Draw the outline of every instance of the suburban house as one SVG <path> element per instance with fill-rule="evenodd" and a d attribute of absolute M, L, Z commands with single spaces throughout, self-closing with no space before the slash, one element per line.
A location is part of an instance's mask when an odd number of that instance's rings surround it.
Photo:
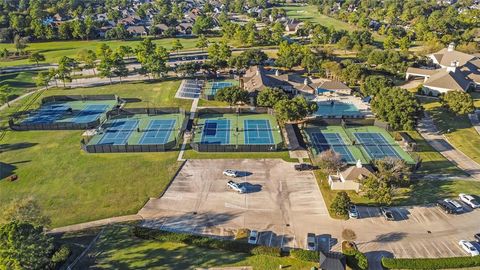
<path fill-rule="evenodd" d="M 246 72 L 244 76 L 240 78 L 240 87 L 241 87 L 254 95 L 266 88 L 279 88 L 288 93 L 296 95 L 297 94 L 314 95 L 326 92 L 334 92 L 340 94 L 350 94 L 352 90 L 347 86 L 341 82 L 322 79 L 312 79 L 295 72 L 282 74 L 279 70 L 268 70 L 261 66 L 251 66 Z"/>
<path fill-rule="evenodd" d="M 289 33 L 296 33 L 298 30 L 303 24 L 304 23 L 300 21 L 295 19 L 288 19 L 285 23 L 285 31 Z"/>
<path fill-rule="evenodd" d="M 126 29 L 131 35 L 135 37 L 147 35 L 148 34 L 146 28 L 143 26 L 127 26 Z"/>
<path fill-rule="evenodd" d="M 339 253 L 325 253 L 321 251 L 320 252 L 320 258 L 319 262 L 321 270 L 342 270 L 346 269 L 346 259 L 344 255 Z"/>
<path fill-rule="evenodd" d="M 424 79 L 423 88 L 423 93 L 436 96 L 451 90 L 464 91 L 468 91 L 480 86 L 480 58 L 475 56 L 460 52 L 455 50 L 454 44 L 450 44 L 448 47 L 441 50 L 428 56 L 431 60 L 433 64 L 433 68 L 417 68 L 411 67 L 407 69 L 406 75 L 406 79 L 414 77 L 419 77 Z"/>
<path fill-rule="evenodd" d="M 331 190 L 353 190 L 359 193 L 360 187 L 360 183 L 371 175 L 372 175 L 372 171 L 362 165 L 360 159 L 355 166 L 351 166 L 340 172 L 335 175 L 329 175 L 328 180 Z"/>

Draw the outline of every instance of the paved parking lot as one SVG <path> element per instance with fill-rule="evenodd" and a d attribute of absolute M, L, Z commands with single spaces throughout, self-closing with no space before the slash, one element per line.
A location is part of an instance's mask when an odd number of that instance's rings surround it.
<path fill-rule="evenodd" d="M 294 164 L 276 160 L 188 160 L 163 197 L 156 199 L 151 199 L 139 213 L 145 217 L 154 217 L 146 225 L 168 230 L 188 232 L 222 236 L 232 236 L 234 231 L 240 228 L 254 229 L 260 231 L 259 240 L 260 244 L 283 247 L 304 247 L 306 234 L 315 231 L 312 224 L 321 219 L 329 219 L 328 213 L 312 172 L 298 172 L 293 169 Z M 234 169 L 244 172 L 243 176 L 232 180 L 243 183 L 247 188 L 247 194 L 239 194 L 227 188 L 226 184 L 229 179 L 221 173 L 226 169 Z"/>

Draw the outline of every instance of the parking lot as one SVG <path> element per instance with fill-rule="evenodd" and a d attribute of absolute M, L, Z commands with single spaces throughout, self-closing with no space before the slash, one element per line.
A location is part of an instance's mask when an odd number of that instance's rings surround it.
<path fill-rule="evenodd" d="M 308 171 L 302 172 L 295 171 L 292 163 L 288 163 L 281 160 L 188 160 L 164 195 L 158 199 L 151 199 L 139 213 L 145 217 L 154 217 L 144 225 L 169 230 L 231 237 L 237 229 L 246 228 L 259 231 L 259 242 L 263 245 L 283 247 L 304 247 L 307 232 L 323 231 L 313 226 L 315 222 L 322 219 L 329 219 L 326 207 L 317 185 L 313 173 Z M 246 186 L 248 191 L 244 194 L 240 194 L 227 188 L 226 183 L 230 179 L 221 173 L 226 169 L 232 169 L 241 171 L 243 176 L 232 179 Z M 327 242 L 328 236 L 322 237 L 319 233 L 319 243 Z"/>

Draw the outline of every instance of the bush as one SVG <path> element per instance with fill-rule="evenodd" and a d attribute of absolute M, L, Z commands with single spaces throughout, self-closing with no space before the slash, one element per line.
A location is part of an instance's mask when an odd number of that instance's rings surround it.
<path fill-rule="evenodd" d="M 450 269 L 455 268 L 480 267 L 480 256 L 473 257 L 462 257 L 440 258 L 426 258 L 408 259 L 382 258 L 382 264 L 385 268 L 398 269 Z"/>
<path fill-rule="evenodd" d="M 246 240 L 248 238 L 250 231 L 251 230 L 245 229 L 241 229 L 237 230 L 237 231 L 235 235 L 235 238 L 233 239 L 238 240 Z"/>
<path fill-rule="evenodd" d="M 348 266 L 353 269 L 357 269 L 364 270 L 368 269 L 368 261 L 366 255 L 355 249 L 351 248 L 347 249 L 343 252 L 346 256 L 346 261 Z"/>
<path fill-rule="evenodd" d="M 319 262 L 320 258 L 319 252 L 315 251 L 304 250 L 300 249 L 294 249 L 290 251 L 290 255 L 294 258 L 305 261 L 314 262 Z"/>
<path fill-rule="evenodd" d="M 51 261 L 54 265 L 58 265 L 66 261 L 70 255 L 70 250 L 67 246 L 63 245 L 64 246 L 61 246 L 59 250 L 54 253 L 51 259 Z"/>
<path fill-rule="evenodd" d="M 256 255 L 266 255 L 276 257 L 281 257 L 281 249 L 276 247 L 260 246 L 256 246 L 251 250 L 251 254 Z"/>

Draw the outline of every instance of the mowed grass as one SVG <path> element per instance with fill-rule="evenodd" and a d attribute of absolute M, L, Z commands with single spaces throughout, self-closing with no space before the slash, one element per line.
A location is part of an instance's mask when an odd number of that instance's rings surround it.
<path fill-rule="evenodd" d="M 262 159 L 266 158 L 275 159 L 281 159 L 288 162 L 298 162 L 298 159 L 294 159 L 290 158 L 288 151 L 264 152 L 199 152 L 192 150 L 194 149 L 190 149 L 185 151 L 184 158 L 189 159 Z"/>
<path fill-rule="evenodd" d="M 37 86 L 34 81 L 34 77 L 37 76 L 37 72 L 31 71 L 22 71 L 24 72 L 19 72 L 3 74 L 0 74 L 0 86 L 7 85 L 12 88 L 12 92 L 10 94 L 10 101 L 21 95 L 31 90 Z"/>
<path fill-rule="evenodd" d="M 96 244 L 85 258 L 94 258 L 89 261 L 86 259 L 80 261 L 79 268 L 112 269 L 176 269 L 180 270 L 189 269 L 194 269 L 200 267 L 252 266 L 253 269 L 266 270 L 278 269 L 280 264 L 286 266 L 291 270 L 309 269 L 317 264 L 313 263 L 305 262 L 290 258 L 279 258 L 267 256 L 251 255 L 240 253 L 236 253 L 220 250 L 214 250 L 201 248 L 190 246 L 180 243 L 145 240 L 134 237 L 131 232 L 131 227 L 127 226 L 107 228 L 103 233 Z"/>
<path fill-rule="evenodd" d="M 4 205 L 13 199 L 30 196 L 37 200 L 47 216 L 52 219 L 52 227 L 62 226 L 115 216 L 136 213 L 150 197 L 158 196 L 166 187 L 181 164 L 176 161 L 179 152 L 120 154 L 87 154 L 80 150 L 81 131 L 36 131 L 18 132 L 8 131 L 0 146 L 2 150 L 0 186 L 0 204 Z M 148 100 L 157 106 L 181 106 L 188 109 L 191 101 L 173 99 L 173 95 L 180 81 L 169 81 L 157 83 L 139 83 L 80 89 L 58 90 L 48 90 L 43 95 L 64 94 L 115 94 L 125 97 L 138 97 L 142 100 Z M 20 178 L 12 183 L 6 179 L 11 173 L 17 174 Z M 127 105 L 133 107 L 144 107 L 145 103 L 135 102 Z"/>
<path fill-rule="evenodd" d="M 424 99 L 423 106 L 431 116 L 440 132 L 444 134 L 448 140 L 453 146 L 478 163 L 480 163 L 480 136 L 472 125 L 467 115 L 455 115 L 447 109 L 441 106 L 440 102 L 433 100 L 425 101 Z"/>
<path fill-rule="evenodd" d="M 113 49 L 114 49 L 120 46 L 127 46 L 136 47 L 142 40 L 123 41 L 115 40 L 91 40 L 89 41 L 61 41 L 41 42 L 29 43 L 26 50 L 39 52 L 45 55 L 46 59 L 45 63 L 58 63 L 62 56 L 75 57 L 78 52 L 83 49 L 90 49 L 95 51 L 100 44 L 104 43 L 108 45 Z M 28 59 L 19 59 L 21 60 L 8 61 L 0 60 L 0 67 L 5 67 L 23 65 L 32 65 L 33 63 L 29 62 Z M 179 38 L 184 48 L 183 50 L 187 50 L 196 49 L 195 46 L 198 40 L 197 38 Z M 157 45 L 162 46 L 169 50 L 171 49 L 174 38 L 167 38 L 163 39 L 159 39 L 153 40 Z M 14 45 L 12 43 L 6 44 L 0 44 L 0 51 L 5 48 L 11 52 L 15 51 Z M 221 38 L 210 38 L 210 41 L 219 41 Z"/>

